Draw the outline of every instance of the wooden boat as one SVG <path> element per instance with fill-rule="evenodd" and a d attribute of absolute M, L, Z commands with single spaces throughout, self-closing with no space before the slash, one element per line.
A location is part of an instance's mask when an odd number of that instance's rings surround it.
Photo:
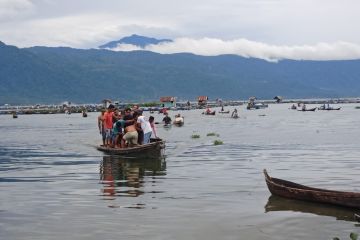
<path fill-rule="evenodd" d="M 18 118 L 18 115 L 17 114 L 13 114 L 12 117 L 14 118 Z"/>
<path fill-rule="evenodd" d="M 360 209 L 360 193 L 352 192 L 336 191 L 317 188 L 310 187 L 302 185 L 292 182 L 280 179 L 270 177 L 265 168 L 264 170 L 265 179 L 269 190 L 272 194 L 287 198 L 307 201 L 323 203 L 330 204 L 347 207 Z"/>
<path fill-rule="evenodd" d="M 97 150 L 101 151 L 107 154 L 114 155 L 124 155 L 122 156 L 129 155 L 137 155 L 144 156 L 142 155 L 153 156 L 157 156 L 161 154 L 162 149 L 166 148 L 165 147 L 165 143 L 162 139 L 158 139 L 152 138 L 149 144 L 139 145 L 134 147 L 122 148 L 113 148 L 102 146 L 96 146 Z"/>
<path fill-rule="evenodd" d="M 82 116 L 85 117 L 87 117 L 88 116 L 86 112 L 82 112 Z"/>
<path fill-rule="evenodd" d="M 305 109 L 297 110 L 300 111 L 315 111 L 316 110 L 316 106 L 315 108 Z"/>
<path fill-rule="evenodd" d="M 216 113 L 216 111 L 212 111 L 214 112 L 204 112 L 201 114 L 210 115 L 215 115 Z"/>
<path fill-rule="evenodd" d="M 230 113 L 229 109 L 228 111 L 220 111 L 217 113 L 224 114 L 229 114 Z"/>
<path fill-rule="evenodd" d="M 335 108 L 333 107 L 325 107 L 325 108 L 322 106 L 323 107 L 319 107 L 318 110 L 324 110 L 328 111 L 335 110 L 339 110 L 342 108 L 340 107 Z"/>

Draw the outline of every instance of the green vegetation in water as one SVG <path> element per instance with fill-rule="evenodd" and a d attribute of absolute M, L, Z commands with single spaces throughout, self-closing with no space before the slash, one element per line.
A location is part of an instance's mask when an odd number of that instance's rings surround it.
<path fill-rule="evenodd" d="M 358 240 L 358 234 L 353 232 L 349 234 L 351 235 L 349 236 L 351 240 Z M 340 238 L 336 237 L 335 237 L 331 240 L 340 240 Z"/>
<path fill-rule="evenodd" d="M 200 138 L 200 135 L 196 134 L 195 134 L 191 135 L 192 140 L 193 139 L 197 139 Z"/>
<path fill-rule="evenodd" d="M 212 132 L 211 132 L 206 135 L 208 136 L 215 136 L 219 137 L 220 135 L 216 133 Z"/>
<path fill-rule="evenodd" d="M 160 103 L 158 102 L 148 102 L 140 104 L 141 107 L 155 107 L 160 105 Z"/>
<path fill-rule="evenodd" d="M 220 140 L 216 140 L 212 143 L 214 143 L 214 145 L 221 145 L 224 143 Z"/>

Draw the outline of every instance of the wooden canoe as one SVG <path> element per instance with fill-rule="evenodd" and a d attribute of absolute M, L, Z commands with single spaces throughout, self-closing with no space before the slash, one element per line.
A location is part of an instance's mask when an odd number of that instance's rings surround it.
<path fill-rule="evenodd" d="M 212 111 L 214 112 L 204 112 L 201 114 L 210 115 L 215 115 L 216 113 L 216 111 Z"/>
<path fill-rule="evenodd" d="M 332 108 L 334 107 L 327 108 L 319 107 L 318 110 L 330 111 L 333 110 L 340 110 L 341 108 L 342 107 Z"/>
<path fill-rule="evenodd" d="M 107 154 L 114 155 L 124 155 L 122 156 L 131 155 L 139 155 L 144 156 L 142 155 L 151 156 L 156 156 L 161 155 L 162 151 L 165 147 L 165 143 L 166 142 L 161 139 L 151 139 L 151 141 L 149 144 L 139 145 L 134 147 L 120 148 L 113 148 L 101 146 L 96 146 L 97 150 L 101 151 Z"/>
<path fill-rule="evenodd" d="M 292 182 L 280 179 L 270 177 L 264 168 L 264 172 L 266 183 L 270 192 L 274 195 L 292 199 L 302 200 L 316 202 L 331 204 L 347 207 L 360 209 L 360 193 L 354 192 L 336 191 L 317 188 L 310 187 L 302 185 Z"/>
<path fill-rule="evenodd" d="M 316 108 L 305 109 L 297 110 L 300 111 L 304 111 L 302 112 L 307 111 L 314 111 L 318 108 L 314 107 Z"/>

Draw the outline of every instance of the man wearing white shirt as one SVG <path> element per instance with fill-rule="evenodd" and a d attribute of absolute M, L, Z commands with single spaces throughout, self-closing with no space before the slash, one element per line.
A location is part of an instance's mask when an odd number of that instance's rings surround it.
<path fill-rule="evenodd" d="M 140 115 L 142 116 L 138 116 L 137 121 L 141 126 L 141 128 L 144 134 L 143 141 L 142 145 L 143 144 L 147 144 L 150 143 L 150 138 L 152 133 L 152 129 L 150 124 L 151 123 L 146 120 L 145 120 L 144 116 Z"/>

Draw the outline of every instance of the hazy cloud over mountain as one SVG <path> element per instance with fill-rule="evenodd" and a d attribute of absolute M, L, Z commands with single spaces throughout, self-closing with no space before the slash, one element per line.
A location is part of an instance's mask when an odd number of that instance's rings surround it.
<path fill-rule="evenodd" d="M 225 41 L 220 39 L 208 38 L 197 39 L 183 38 L 179 38 L 171 42 L 154 45 L 149 45 L 143 48 L 129 44 L 119 44 L 116 48 L 110 49 L 116 51 L 123 51 L 146 50 L 164 54 L 187 52 L 205 56 L 213 56 L 225 54 L 233 54 L 245 57 L 251 57 L 263 59 L 270 61 L 275 61 L 283 59 L 304 60 L 341 60 L 360 59 L 360 45 L 345 42 L 325 43 L 321 43 L 314 45 L 283 46 L 281 45 L 271 45 L 259 42 L 251 41 L 244 39 L 238 39 L 229 41 Z"/>
<path fill-rule="evenodd" d="M 134 33 L 152 37 L 177 39 L 173 43 L 148 47 L 152 51 L 167 53 L 185 51 L 203 55 L 214 55 L 226 53 L 270 59 L 290 58 L 295 59 L 348 59 L 359 58 L 360 32 L 355 28 L 360 20 L 358 12 L 360 8 L 360 0 L 319 0 L 315 1 L 307 0 L 226 0 L 222 1 L 210 0 L 200 0 L 196 1 L 186 0 L 177 2 L 165 0 L 154 0 L 150 1 L 140 0 L 124 1 L 112 0 L 102 1 L 80 0 L 0 0 L 0 40 L 8 44 L 24 47 L 37 45 L 54 46 L 67 46 L 79 48 L 91 48 L 112 40 L 116 40 Z M 121 46 L 130 50 L 134 46 Z"/>

